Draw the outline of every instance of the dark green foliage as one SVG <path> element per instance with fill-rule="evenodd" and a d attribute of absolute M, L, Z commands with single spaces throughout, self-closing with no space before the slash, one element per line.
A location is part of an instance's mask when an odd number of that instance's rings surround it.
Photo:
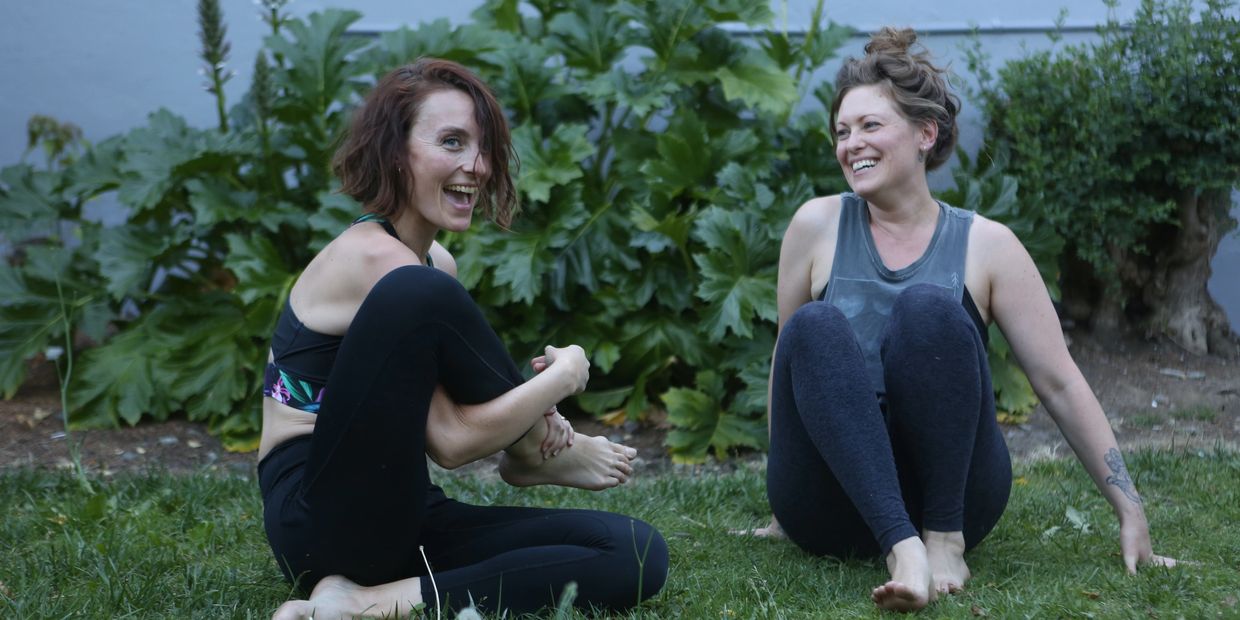
<path fill-rule="evenodd" d="M 800 41 L 772 32 L 761 47 L 748 45 L 719 28 L 726 20 L 766 26 L 772 16 L 767 6 L 747 2 L 684 0 L 673 2 L 534 2 L 534 17 L 504 19 L 506 3 L 492 1 L 477 11 L 479 25 L 491 18 L 512 44 L 480 54 L 477 66 L 512 110 L 525 210 L 509 232 L 485 225 L 451 241 L 460 254 L 461 275 L 519 356 L 533 356 L 547 343 L 577 342 L 592 354 L 591 394 L 578 402 L 589 411 L 638 418 L 663 408 L 676 429 L 667 441 L 677 460 L 694 461 L 738 447 L 765 445 L 764 393 L 776 315 L 774 288 L 780 236 L 794 208 L 815 194 L 844 188 L 833 158 L 822 159 L 821 109 L 809 120 L 791 115 L 803 96 L 793 74 L 809 74 L 830 56 L 845 30 L 816 16 L 813 32 Z M 450 36 L 434 23 L 426 40 L 442 40 L 446 50 L 423 49 L 430 54 L 460 54 L 459 41 L 471 35 L 467 27 Z"/>
<path fill-rule="evenodd" d="M 1131 24 L 1108 21 L 1094 43 L 1035 53 L 1008 63 L 992 75 L 979 48 L 972 52 L 969 65 L 981 75 L 981 97 L 989 122 L 988 139 L 993 147 L 1008 155 L 1008 172 L 1019 179 L 1021 203 L 1034 206 L 1065 239 L 1070 250 L 1093 269 L 1094 277 L 1121 306 L 1134 301 L 1159 306 L 1165 292 L 1148 288 L 1160 278 L 1197 277 L 1204 292 L 1206 270 L 1191 274 L 1157 273 L 1175 263 L 1192 263 L 1192 254 L 1212 253 L 1220 234 L 1235 225 L 1225 210 L 1214 217 L 1187 213 L 1193 197 L 1221 191 L 1225 194 L 1240 181 L 1240 26 L 1240 13 L 1232 0 L 1144 0 Z M 1180 235 L 1195 245 L 1184 255 L 1177 254 Z"/>
<path fill-rule="evenodd" d="M 60 342 L 63 310 L 73 327 L 101 345 L 82 354 L 69 396 L 74 425 L 112 425 L 182 412 L 224 434 L 234 448 L 251 445 L 259 424 L 259 384 L 271 327 L 298 271 L 361 210 L 353 201 L 331 192 L 330 156 L 351 110 L 376 76 L 424 54 L 455 59 L 477 70 L 493 87 L 511 115 L 523 211 L 508 232 L 480 222 L 468 233 L 443 237 L 459 258 L 461 281 L 471 290 L 521 363 L 549 344 L 580 343 L 591 355 L 593 378 L 578 407 L 613 420 L 668 417 L 677 430 L 668 440 L 677 460 L 695 461 L 739 447 L 763 448 L 766 383 L 775 333 L 775 281 L 780 238 L 794 208 L 812 196 L 844 190 L 823 108 L 801 100 L 830 101 L 830 86 L 811 92 L 803 81 L 830 58 L 848 31 L 824 20 L 820 6 L 805 38 L 772 31 L 752 43 L 727 34 L 723 22 L 768 25 L 772 15 L 767 7 L 740 0 L 678 0 L 674 2 L 532 2 L 520 12 L 513 1 L 489 1 L 466 26 L 437 21 L 367 39 L 345 35 L 358 13 L 333 10 L 289 20 L 274 0 L 261 3 L 274 32 L 256 59 L 251 91 L 228 111 L 227 131 L 195 129 L 167 109 L 153 112 L 146 124 L 42 171 L 23 164 L 0 171 L 0 224 L 6 237 L 20 242 L 21 259 L 0 267 L 0 391 L 11 396 L 22 380 L 27 359 Z M 106 193 L 126 209 L 126 223 L 110 228 L 82 218 L 81 207 Z M 998 214 L 1007 202 L 982 198 Z"/>
<path fill-rule="evenodd" d="M 151 114 L 146 125 L 88 148 L 79 158 L 54 158 L 62 164 L 41 171 L 24 164 L 0 170 L 0 230 L 19 250 L 0 270 L 0 391 L 9 398 L 23 379 L 26 360 L 61 342 L 63 312 L 76 332 L 102 345 L 84 352 L 69 392 L 71 422 L 78 427 L 135 423 L 144 416 L 162 419 L 177 411 L 207 422 L 235 447 L 251 446 L 259 425 L 258 386 L 271 327 L 295 274 L 321 244 L 326 227 L 338 233 L 340 197 L 328 195 L 330 152 L 353 100 L 376 69 L 349 61 L 365 41 L 341 36 L 358 14 L 334 11 L 289 23 L 286 33 L 269 36 L 267 49 L 257 57 L 253 88 L 217 130 L 199 130 L 166 109 Z M 112 195 L 126 211 L 125 224 L 108 228 L 82 216 L 82 206 L 104 194 Z M 217 56 L 228 51 L 217 12 L 205 11 L 202 23 L 205 45 Z M 43 147 L 56 150 L 58 134 L 43 132 Z M 321 199 L 338 209 L 320 208 Z M 344 200 L 348 214 L 358 209 Z"/>

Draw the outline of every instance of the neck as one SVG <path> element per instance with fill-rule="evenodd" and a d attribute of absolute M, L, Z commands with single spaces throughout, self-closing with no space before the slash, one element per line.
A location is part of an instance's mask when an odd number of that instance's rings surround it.
<path fill-rule="evenodd" d="M 925 177 L 919 177 L 910 187 L 892 188 L 888 191 L 871 196 L 862 196 L 869 206 L 871 220 L 876 221 L 888 226 L 905 227 L 914 227 L 929 221 L 936 221 L 939 208 L 938 204 L 930 193 Z"/>
<path fill-rule="evenodd" d="M 423 264 L 427 263 L 426 258 L 437 233 L 438 229 L 423 220 L 416 215 L 401 212 L 390 219 L 400 241 L 412 251 Z"/>

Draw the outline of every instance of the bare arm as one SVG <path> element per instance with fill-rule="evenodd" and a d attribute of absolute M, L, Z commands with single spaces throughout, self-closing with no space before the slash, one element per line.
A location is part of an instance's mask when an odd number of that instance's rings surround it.
<path fill-rule="evenodd" d="M 993 222 L 978 221 L 992 229 L 979 240 L 990 269 L 990 308 L 992 316 L 1011 345 L 1012 350 L 1035 390 L 1079 460 L 1116 513 L 1121 526 L 1121 544 L 1125 565 L 1131 573 L 1139 563 L 1153 562 L 1171 564 L 1175 561 L 1153 555 L 1143 505 L 1134 483 L 1129 476 L 1112 429 L 1098 401 L 1068 351 L 1049 295 L 1032 259 L 1016 237 L 1007 228 Z"/>
<path fill-rule="evenodd" d="M 768 382 L 768 434 L 771 426 L 770 406 L 773 377 L 775 352 L 778 348 L 778 335 L 789 318 L 803 305 L 813 299 L 813 278 L 816 246 L 822 242 L 825 235 L 834 238 L 834 216 L 838 211 L 839 197 L 812 200 L 801 207 L 790 222 L 782 240 L 777 280 L 777 339 L 775 348 L 772 353 L 772 364 Z M 786 536 L 773 514 L 768 527 L 755 529 L 747 532 L 760 537 L 782 537 Z M 827 250 L 834 249 L 831 242 Z"/>
<path fill-rule="evenodd" d="M 457 405 L 441 387 L 437 387 L 432 399 L 427 422 L 427 453 L 438 465 L 452 469 L 503 450 L 519 439 L 536 424 L 540 423 L 545 413 L 563 399 L 584 390 L 588 377 L 589 364 L 583 350 L 575 345 L 560 349 L 547 346 L 547 358 L 551 361 L 545 370 L 526 382 L 490 401 L 474 405 Z"/>
<path fill-rule="evenodd" d="M 510 446 L 532 428 L 561 400 L 582 390 L 588 377 L 588 361 L 571 359 L 581 348 L 573 347 L 556 350 L 559 368 L 550 373 L 538 368 L 539 373 L 531 380 L 489 402 L 472 405 L 458 405 L 440 385 L 433 394 L 427 422 L 427 454 L 440 466 L 451 469 L 490 455 Z M 429 253 L 434 266 L 455 278 L 457 272 L 455 259 L 439 242 L 434 242 Z M 566 368 L 571 376 L 574 370 L 566 367 L 584 364 L 583 377 L 563 377 Z M 563 438 L 566 444 L 571 442 L 571 428 L 565 421 L 568 431 Z M 557 427 L 549 420 L 548 425 L 549 438 Z M 561 447 L 543 443 L 544 450 Z M 546 365 L 548 371 L 554 366 Z M 537 416 L 530 414 L 536 410 Z"/>

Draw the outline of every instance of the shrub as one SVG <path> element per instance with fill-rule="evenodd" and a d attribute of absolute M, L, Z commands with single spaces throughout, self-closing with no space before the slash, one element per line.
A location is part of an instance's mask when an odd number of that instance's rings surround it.
<path fill-rule="evenodd" d="M 1231 0 L 1144 0 L 1131 25 L 1108 21 L 1096 43 L 1037 53 L 1005 65 L 992 80 L 982 55 L 975 50 L 970 64 L 982 73 L 981 88 L 992 145 L 1009 156 L 1009 172 L 1019 179 L 1022 202 L 1034 205 L 1065 238 L 1073 256 L 1089 268 L 1064 270 L 1068 295 L 1087 295 L 1068 300 L 1093 306 L 1095 327 L 1114 329 L 1126 320 L 1123 310 L 1195 353 L 1232 349 L 1227 321 L 1205 289 L 1220 236 L 1236 225 L 1229 214 L 1231 189 L 1240 181 L 1240 66 L 1236 42 L 1240 40 L 1240 19 Z"/>

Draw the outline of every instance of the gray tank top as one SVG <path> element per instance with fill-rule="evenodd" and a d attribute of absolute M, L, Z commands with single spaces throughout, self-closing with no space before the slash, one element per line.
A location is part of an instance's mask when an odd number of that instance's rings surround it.
<path fill-rule="evenodd" d="M 843 193 L 834 261 L 824 300 L 840 309 L 848 320 L 857 338 L 866 362 L 867 370 L 876 394 L 886 394 L 880 357 L 881 338 L 895 300 L 899 293 L 912 285 L 925 283 L 940 287 L 955 300 L 961 302 L 965 291 L 964 280 L 969 231 L 973 218 L 972 212 L 950 206 L 940 202 L 940 213 L 933 236 L 924 254 L 909 266 L 892 271 L 883 264 L 873 240 L 869 224 L 869 212 L 865 201 L 854 193 Z"/>

